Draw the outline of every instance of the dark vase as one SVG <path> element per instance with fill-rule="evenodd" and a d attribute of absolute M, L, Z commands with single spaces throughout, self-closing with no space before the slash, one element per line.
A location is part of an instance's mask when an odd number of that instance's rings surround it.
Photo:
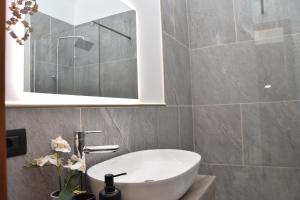
<path fill-rule="evenodd" d="M 83 193 L 76 195 L 71 199 L 74 200 L 96 200 L 96 198 L 93 194 L 89 193 Z"/>
<path fill-rule="evenodd" d="M 59 193 L 61 192 L 57 191 L 55 191 L 51 193 L 50 196 L 51 200 L 59 200 Z"/>

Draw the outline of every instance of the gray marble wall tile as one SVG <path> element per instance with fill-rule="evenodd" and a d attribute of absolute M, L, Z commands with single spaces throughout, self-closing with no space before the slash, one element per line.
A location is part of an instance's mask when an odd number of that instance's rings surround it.
<path fill-rule="evenodd" d="M 73 139 L 73 131 L 79 130 L 80 118 L 80 114 L 79 109 L 73 108 L 67 109 L 7 109 L 6 116 L 6 129 L 13 129 L 26 128 L 27 132 L 28 151 L 27 155 L 7 159 L 8 171 L 8 188 L 9 200 L 32 199 L 47 200 L 49 193 L 57 189 L 57 177 L 53 175 L 56 173 L 55 169 L 51 168 L 40 170 L 30 169 L 26 169 L 23 167 L 25 163 L 35 158 L 49 154 L 51 149 L 50 144 L 50 140 L 60 135 L 62 136 L 71 143 Z"/>
<path fill-rule="evenodd" d="M 252 165 L 259 165 L 291 167 L 300 167 L 300 136 L 298 132 L 300 128 L 300 104 L 297 102 L 292 102 L 288 103 L 269 103 L 263 104 L 243 105 L 243 124 L 245 156 L 245 163 Z"/>
<path fill-rule="evenodd" d="M 46 35 L 50 35 L 50 16 L 47 15 L 41 12 L 38 12 L 36 13 L 30 17 L 30 21 L 31 25 L 32 26 L 34 31 L 33 32 L 30 39 L 37 40 L 45 36 Z"/>
<path fill-rule="evenodd" d="M 101 64 L 94 64 L 96 65 L 80 66 L 75 67 L 75 71 L 74 88 L 74 94 L 78 95 L 93 96 L 99 96 L 100 92 L 100 70 Z"/>
<path fill-rule="evenodd" d="M 178 107 L 179 111 L 179 121 L 180 139 L 180 145 L 181 149 L 192 151 L 194 151 L 194 144 L 193 146 L 194 141 L 193 134 L 193 118 L 192 107 Z"/>
<path fill-rule="evenodd" d="M 204 0 L 189 0 L 188 3 L 189 13 L 190 35 L 190 48 L 199 48 L 205 46 L 235 42 L 236 38 L 234 18 L 233 9 L 233 2 L 226 0 L 212 0 L 208 1 Z"/>
<path fill-rule="evenodd" d="M 92 43 L 92 45 L 91 49 L 87 50 L 88 49 L 82 49 L 75 46 L 75 56 L 76 56 L 75 60 L 75 64 L 76 66 L 80 66 L 94 64 L 99 63 L 101 62 L 99 45 L 100 45 L 99 41 L 100 33 L 100 27 L 90 22 L 84 24 L 76 26 L 75 29 L 75 35 L 85 37 L 85 41 Z"/>
<path fill-rule="evenodd" d="M 165 84 L 165 93 L 166 101 L 168 105 L 191 105 L 191 92 L 190 85 L 191 85 L 190 76 L 189 50 L 180 44 L 175 40 L 166 34 L 163 34 L 164 56 L 164 62 Z"/>
<path fill-rule="evenodd" d="M 189 47 L 189 29 L 188 24 L 187 4 L 186 0 L 174 0 L 175 3 L 173 4 L 175 5 L 174 10 L 175 31 L 175 35 L 174 33 L 176 39 L 186 46 Z"/>
<path fill-rule="evenodd" d="M 108 97 L 131 98 L 138 98 L 138 94 L 137 65 L 137 60 L 135 59 L 129 59 L 131 60 L 114 61 L 107 63 L 103 63 L 103 88 L 102 95 Z"/>
<path fill-rule="evenodd" d="M 285 55 L 285 64 L 286 64 L 285 68 L 285 72 L 286 76 L 289 80 L 289 84 L 287 84 L 290 92 L 291 93 L 293 94 L 288 95 L 293 97 L 296 96 L 296 99 L 300 100 L 300 66 L 300 59 L 299 55 L 300 51 L 300 35 L 296 35 L 292 36 L 286 36 L 284 40 L 285 40 L 284 53 L 285 51 L 284 57 Z"/>
<path fill-rule="evenodd" d="M 158 148 L 157 124 L 157 107 L 138 107 L 136 108 L 113 108 L 109 110 L 113 119 L 119 128 L 120 131 L 124 133 L 127 137 L 126 138 L 130 151 L 136 151 L 141 150 Z"/>
<path fill-rule="evenodd" d="M 161 2 L 162 16 L 162 21 L 163 31 L 164 31 L 173 37 L 181 43 L 187 47 L 189 46 L 188 22 L 187 9 L 187 5 L 185 0 L 162 0 Z"/>
<path fill-rule="evenodd" d="M 192 83 L 193 105 L 211 104 L 223 104 L 244 102 L 253 101 L 257 101 L 258 97 L 257 81 L 258 77 L 255 64 L 254 47 L 250 42 L 237 45 L 229 45 L 195 50 L 191 52 L 191 65 Z"/>
<path fill-rule="evenodd" d="M 285 36 L 287 37 L 278 38 L 274 40 L 265 40 L 258 42 L 245 42 L 237 44 L 199 49 L 191 52 L 192 87 L 193 101 L 195 105 L 210 104 L 223 104 L 234 103 L 257 102 L 263 102 L 289 100 L 295 100 L 299 99 L 299 82 L 298 75 L 300 75 L 298 54 L 300 49 L 300 36 Z"/>
<path fill-rule="evenodd" d="M 157 111 L 157 128 L 158 140 L 159 148 L 168 149 L 177 149 L 180 147 L 179 130 L 178 121 L 179 123 L 178 108 L 176 107 L 159 107 Z"/>
<path fill-rule="evenodd" d="M 216 183 L 217 190 L 216 191 L 216 200 L 252 200 L 256 199 L 273 200 L 282 200 L 284 199 L 295 200 L 299 199 L 300 195 L 299 188 L 300 183 L 299 179 L 300 173 L 299 169 L 287 168 L 252 167 L 231 166 L 213 165 L 201 165 L 200 170 L 200 174 L 209 174 L 217 176 Z"/>
<path fill-rule="evenodd" d="M 69 31 L 74 29 L 74 26 L 73 25 L 61 20 L 57 19 L 53 17 L 51 17 L 51 34 L 53 35 L 60 34 L 60 33 Z"/>
<path fill-rule="evenodd" d="M 61 94 L 70 94 L 70 95 L 74 94 L 74 67 L 72 66 L 60 66 L 59 64 L 58 69 L 57 83 L 58 85 L 58 93 Z"/>
<path fill-rule="evenodd" d="M 134 124 L 131 124 L 132 135 L 130 141 L 130 148 L 131 146 L 132 151 L 136 151 L 146 149 L 157 149 L 159 146 L 158 138 L 157 125 L 157 107 L 140 107 L 135 109 L 135 119 Z"/>
<path fill-rule="evenodd" d="M 223 164 L 242 164 L 242 139 L 241 128 L 240 105 L 230 105 L 228 106 L 194 107 L 194 126 L 195 148 L 196 152 L 200 153 L 204 162 Z"/>
<path fill-rule="evenodd" d="M 237 33 L 239 41 L 254 39 L 254 35 L 259 32 L 268 30 L 272 31 L 272 29 L 280 31 L 274 36 L 281 36 L 277 34 L 283 34 L 300 33 L 300 18 L 299 11 L 300 5 L 299 1 L 295 0 L 285 1 L 287 0 L 266 1 L 264 2 L 265 12 L 262 16 L 261 11 L 261 7 L 260 0 L 235 0 L 235 12 L 237 23 Z M 275 35 L 272 34 L 266 37 L 271 37 Z"/>
<path fill-rule="evenodd" d="M 44 63 L 40 62 L 36 62 L 35 65 L 35 78 L 36 76 L 35 83 L 35 92 L 44 93 L 56 93 L 56 65 L 52 64 Z"/>
<path fill-rule="evenodd" d="M 161 0 L 161 4 L 162 20 L 162 25 L 163 31 L 164 31 L 173 36 L 175 36 L 175 17 L 174 19 L 175 13 L 175 1 L 173 0 Z"/>
<path fill-rule="evenodd" d="M 299 82 L 298 78 L 299 72 L 299 61 L 297 60 L 299 49 L 300 39 L 299 41 L 299 36 L 292 37 L 288 36 L 286 37 L 282 37 L 275 40 L 266 40 L 260 43 L 255 46 L 255 53 L 258 77 L 258 81 L 259 101 L 271 101 L 290 100 L 296 100 L 299 93 Z M 265 88 L 266 85 L 271 85 L 271 88 Z"/>
<path fill-rule="evenodd" d="M 136 34 L 136 11 L 129 11 L 123 13 L 107 17 L 100 20 L 99 22 L 104 25 L 114 29 L 122 33 L 131 37 L 131 39 L 129 39 L 104 28 L 101 28 L 100 32 L 101 62 L 105 62 L 123 59 L 136 58 L 137 53 Z"/>
<path fill-rule="evenodd" d="M 130 152 L 148 149 L 167 148 L 172 148 L 179 149 L 180 144 L 179 140 L 178 113 L 177 107 L 139 107 L 135 108 L 86 108 L 82 109 L 82 130 L 102 130 L 104 134 L 94 135 L 90 135 L 86 143 L 93 145 L 101 145 L 116 144 L 120 145 L 120 150 L 115 154 L 96 156 L 98 155 L 91 155 L 88 161 L 89 165 L 93 164 L 118 155 Z"/>

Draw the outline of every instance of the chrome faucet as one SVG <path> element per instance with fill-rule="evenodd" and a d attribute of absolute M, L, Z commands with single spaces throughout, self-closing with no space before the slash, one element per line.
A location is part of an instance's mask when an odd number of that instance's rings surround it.
<path fill-rule="evenodd" d="M 74 153 L 77 157 L 82 159 L 84 162 L 85 163 L 86 162 L 85 158 L 85 154 L 96 153 L 111 153 L 115 152 L 119 149 L 119 145 L 99 146 L 86 146 L 85 141 L 85 139 L 86 135 L 93 134 L 100 134 L 103 132 L 101 131 L 77 131 L 79 132 L 74 132 Z M 84 171 L 83 173 L 80 173 L 80 190 L 85 190 L 83 189 L 86 182 L 85 178 L 83 175 Z"/>
<path fill-rule="evenodd" d="M 100 134 L 103 132 L 101 131 L 81 131 L 77 132 L 74 132 L 74 154 L 80 158 L 84 158 L 84 154 L 97 153 L 111 153 L 115 152 L 119 149 L 119 145 L 115 145 L 99 146 L 86 146 L 85 141 L 85 139 L 86 135 L 93 134 Z"/>

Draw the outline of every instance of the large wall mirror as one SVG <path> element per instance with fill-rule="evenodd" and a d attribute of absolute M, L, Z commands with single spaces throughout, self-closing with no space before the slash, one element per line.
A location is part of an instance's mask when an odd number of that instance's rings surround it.
<path fill-rule="evenodd" d="M 30 17 L 29 21 L 34 28 L 30 41 L 26 43 L 25 52 L 25 91 L 30 92 L 60 94 L 82 95 L 87 96 L 99 96 L 138 99 L 137 67 L 136 24 L 136 11 L 131 8 L 120 0 L 96 0 L 92 1 L 80 0 L 77 1 L 71 0 L 76 3 L 68 3 L 68 9 L 56 10 L 61 3 L 54 0 L 37 0 L 39 7 L 39 12 Z"/>
<path fill-rule="evenodd" d="M 164 104 L 161 16 L 160 5 L 160 0 L 39 0 L 35 0 L 39 6 L 38 12 L 31 16 L 27 14 L 26 19 L 32 26 L 33 32 L 22 47 L 8 36 L 6 48 L 7 55 L 6 74 L 7 95 L 6 102 L 7 106 L 25 106 L 80 105 L 115 105 Z M 24 32 L 21 27 L 14 32 Z M 7 10 L 7 19 L 11 16 Z M 7 0 L 9 6 L 12 0 Z"/>

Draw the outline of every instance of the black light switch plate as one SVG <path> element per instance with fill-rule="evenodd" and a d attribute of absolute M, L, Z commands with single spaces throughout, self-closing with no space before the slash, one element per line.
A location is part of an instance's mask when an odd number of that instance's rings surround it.
<path fill-rule="evenodd" d="M 21 155 L 25 155 L 27 152 L 27 145 L 26 130 L 24 129 L 18 129 L 14 130 L 7 130 L 6 132 L 7 138 L 6 136 L 7 146 L 7 157 L 12 157 Z"/>

